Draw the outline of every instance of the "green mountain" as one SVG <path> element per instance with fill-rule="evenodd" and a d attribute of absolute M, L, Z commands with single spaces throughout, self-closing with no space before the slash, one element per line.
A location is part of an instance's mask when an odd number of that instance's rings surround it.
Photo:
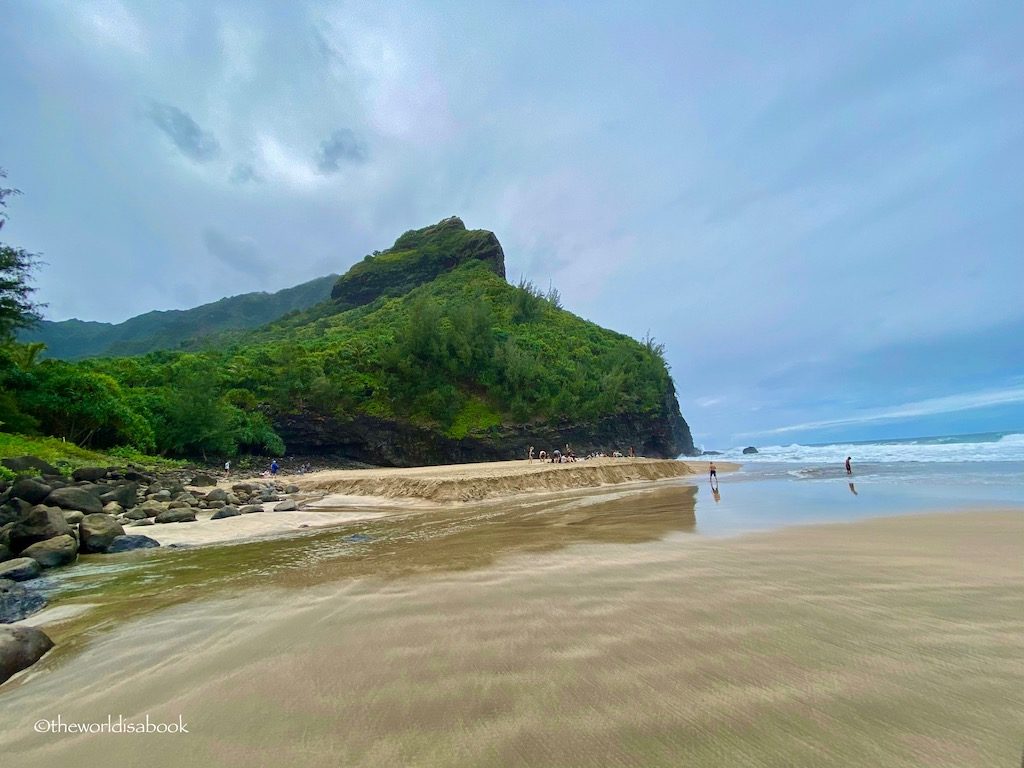
<path fill-rule="evenodd" d="M 690 431 L 681 414 L 661 346 L 606 330 L 561 308 L 557 291 L 541 292 L 530 283 L 508 284 L 502 249 L 493 233 L 468 229 L 456 218 L 402 235 L 392 248 L 370 255 L 335 282 L 331 298 L 255 329 L 229 331 L 205 338 L 202 348 L 159 351 L 143 356 L 93 359 L 72 363 L 0 357 L 0 382 L 8 400 L 0 399 L 0 421 L 98 447 L 128 443 L 138 450 L 210 458 L 241 452 L 328 456 L 380 465 L 408 465 L 524 457 L 529 446 L 550 450 L 570 445 L 578 453 L 635 449 L 639 455 L 672 457 L 694 451 Z"/>
<path fill-rule="evenodd" d="M 36 327 L 20 332 L 18 339 L 21 343 L 42 342 L 47 346 L 45 354 L 49 357 L 70 360 L 102 356 L 143 354 L 160 349 L 171 349 L 195 345 L 213 334 L 227 330 L 255 328 L 295 310 L 305 309 L 328 297 L 337 275 L 329 275 L 275 293 L 255 292 L 226 298 L 188 310 L 152 311 L 117 324 L 77 320 L 43 321 Z"/>

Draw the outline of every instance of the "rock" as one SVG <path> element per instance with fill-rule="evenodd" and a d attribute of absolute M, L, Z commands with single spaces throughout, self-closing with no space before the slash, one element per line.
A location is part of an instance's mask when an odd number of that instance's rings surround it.
<path fill-rule="evenodd" d="M 134 507 L 137 502 L 137 484 L 132 482 L 117 486 L 113 489 L 102 494 L 99 498 L 103 504 L 114 502 L 120 504 L 122 508 L 127 509 Z"/>
<path fill-rule="evenodd" d="M 52 487 L 32 479 L 25 478 L 15 482 L 10 491 L 10 497 L 24 500 L 29 504 L 34 505 L 42 503 L 52 491 Z"/>
<path fill-rule="evenodd" d="M 9 579 L 0 579 L 0 624 L 7 624 L 21 620 L 45 607 L 48 602 L 43 595 L 27 589 L 23 586 Z"/>
<path fill-rule="evenodd" d="M 205 495 L 202 499 L 208 502 L 219 501 L 226 502 L 227 498 L 227 492 L 222 488 L 214 488 Z"/>
<path fill-rule="evenodd" d="M 109 469 L 102 467 L 81 467 L 76 469 L 72 473 L 72 478 L 76 481 L 88 481 L 93 482 L 105 478 Z"/>
<path fill-rule="evenodd" d="M 241 515 L 238 507 L 231 505 L 227 505 L 219 509 L 209 519 L 214 520 Z"/>
<path fill-rule="evenodd" d="M 236 494 L 232 493 L 227 493 L 226 503 L 230 505 L 238 506 L 241 502 L 240 498 Z"/>
<path fill-rule="evenodd" d="M 6 545 L 0 545 L 0 563 L 11 559 L 12 555 L 9 549 Z"/>
<path fill-rule="evenodd" d="M 190 485 L 195 487 L 216 486 L 216 480 L 208 474 L 204 473 L 196 473 L 189 484 Z"/>
<path fill-rule="evenodd" d="M 258 489 L 258 485 L 251 483 L 238 483 L 231 486 L 231 490 L 237 494 L 249 494 Z"/>
<path fill-rule="evenodd" d="M 262 493 L 259 499 L 263 502 L 278 502 L 282 501 L 281 497 L 274 493 Z"/>
<path fill-rule="evenodd" d="M 164 489 L 157 492 L 150 497 L 154 500 L 161 502 L 169 502 L 172 497 L 170 490 Z"/>
<path fill-rule="evenodd" d="M 181 502 L 191 506 L 193 506 L 198 503 L 197 497 L 190 492 L 184 491 L 175 495 L 172 504 L 176 502 Z"/>
<path fill-rule="evenodd" d="M 145 511 L 139 508 L 135 508 L 124 513 L 125 517 L 130 520 L 139 520 L 144 519 L 148 516 Z"/>
<path fill-rule="evenodd" d="M 43 476 L 50 475 L 59 476 L 60 472 L 58 469 L 36 457 L 32 456 L 24 456 L 20 457 L 12 457 L 0 459 L 0 465 L 16 473 L 32 472 L 36 472 Z"/>
<path fill-rule="evenodd" d="M 65 521 L 70 525 L 76 525 L 81 522 L 84 516 L 83 512 L 76 510 L 62 510 Z"/>
<path fill-rule="evenodd" d="M 54 645 L 51 639 L 41 630 L 35 627 L 19 626 L 2 626 L 0 630 L 0 683 L 4 682 L 18 672 L 29 667 L 45 655 Z"/>
<path fill-rule="evenodd" d="M 752 446 L 748 446 L 743 449 L 742 453 L 746 455 L 754 454 L 758 454 L 757 448 Z"/>
<path fill-rule="evenodd" d="M 149 483 L 153 482 L 153 478 L 150 475 L 133 470 L 130 470 L 123 473 L 124 479 L 133 482 L 142 482 Z"/>
<path fill-rule="evenodd" d="M 178 508 L 180 509 L 166 510 L 158 514 L 155 519 L 155 523 L 165 523 L 192 522 L 196 520 L 196 513 L 194 509 L 190 509 Z"/>
<path fill-rule="evenodd" d="M 43 568 L 52 568 L 70 564 L 76 560 L 79 549 L 79 542 L 70 534 L 65 534 L 31 545 L 21 552 L 21 556 L 33 559 Z"/>
<path fill-rule="evenodd" d="M 160 546 L 159 542 L 147 536 L 141 535 L 123 535 L 115 538 L 106 552 L 110 554 L 148 548 L 155 548 Z"/>
<path fill-rule="evenodd" d="M 80 542 L 80 551 L 84 553 L 105 553 L 115 537 L 124 535 L 123 527 L 111 516 L 103 513 L 86 515 L 79 524 Z"/>
<path fill-rule="evenodd" d="M 276 512 L 296 511 L 297 507 L 294 501 L 287 500 L 282 502 L 275 505 L 274 510 Z"/>
<path fill-rule="evenodd" d="M 133 527 L 148 526 L 155 524 L 153 518 L 144 518 L 131 523 L 129 524 Z"/>
<path fill-rule="evenodd" d="M 249 514 L 263 512 L 265 511 L 263 506 L 260 504 L 252 504 L 243 506 L 239 509 L 240 514 Z"/>
<path fill-rule="evenodd" d="M 222 508 L 227 505 L 225 501 L 215 500 L 217 501 L 206 502 L 202 502 L 202 507 L 209 509 L 218 509 Z"/>
<path fill-rule="evenodd" d="M 167 506 L 158 502 L 152 501 L 147 501 L 137 507 L 136 510 L 142 511 L 146 517 L 154 517 L 167 509 Z"/>
<path fill-rule="evenodd" d="M 63 509 L 79 510 L 86 514 L 101 513 L 103 505 L 98 496 L 80 487 L 71 486 L 63 488 L 54 489 L 45 500 L 46 505 L 59 507 Z"/>
<path fill-rule="evenodd" d="M 31 509 L 25 517 L 11 528 L 8 535 L 10 549 L 14 552 L 20 552 L 32 544 L 65 534 L 71 534 L 71 529 L 60 509 L 38 505 Z"/>
<path fill-rule="evenodd" d="M 15 581 L 26 581 L 38 577 L 41 572 L 41 567 L 36 561 L 28 557 L 19 557 L 0 564 L 0 579 L 7 579 Z"/>
<path fill-rule="evenodd" d="M 284 487 L 284 493 L 289 494 L 293 494 L 298 493 L 300 489 L 296 484 L 290 484 Z"/>

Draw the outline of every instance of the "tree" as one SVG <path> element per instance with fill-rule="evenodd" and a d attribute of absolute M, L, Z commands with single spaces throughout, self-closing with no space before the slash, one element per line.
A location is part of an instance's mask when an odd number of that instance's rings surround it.
<path fill-rule="evenodd" d="M 31 301 L 31 295 L 35 290 L 28 282 L 39 263 L 38 256 L 22 249 L 13 247 L 0 242 L 0 342 L 11 341 L 18 329 L 33 326 L 40 318 L 39 310 L 44 306 Z M 6 198 L 21 193 L 17 190 L 0 186 L 0 230 L 7 219 L 6 209 Z M 6 172 L 0 169 L 0 179 L 6 178 Z"/>

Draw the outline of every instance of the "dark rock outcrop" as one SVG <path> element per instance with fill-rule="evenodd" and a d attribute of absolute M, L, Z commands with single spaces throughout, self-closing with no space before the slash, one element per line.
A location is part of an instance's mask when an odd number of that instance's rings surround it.
<path fill-rule="evenodd" d="M 4 682 L 18 672 L 34 664 L 46 654 L 54 645 L 52 641 L 42 630 L 34 627 L 16 626 L 0 626 L 0 683 Z"/>
<path fill-rule="evenodd" d="M 70 526 L 66 521 L 60 509 L 41 505 L 37 505 L 30 510 L 24 518 L 13 526 L 8 534 L 9 546 L 13 552 L 20 552 L 33 544 L 66 534 L 70 535 L 72 531 Z"/>
<path fill-rule="evenodd" d="M 7 624 L 21 620 L 37 612 L 46 606 L 47 602 L 46 598 L 37 592 L 27 589 L 22 585 L 8 579 L 0 579 L 0 624 Z"/>
<path fill-rule="evenodd" d="M 76 469 L 72 473 L 72 478 L 76 481 L 86 481 L 93 482 L 105 478 L 109 470 L 104 467 L 81 467 Z"/>
<path fill-rule="evenodd" d="M 115 502 L 125 509 L 129 509 L 135 506 L 137 502 L 137 483 L 133 482 L 128 482 L 118 485 L 100 496 L 100 500 L 103 505 L 111 502 Z"/>
<path fill-rule="evenodd" d="M 188 508 L 179 508 L 171 510 L 165 510 L 156 515 L 155 522 L 160 524 L 167 523 L 192 522 L 196 521 L 196 515 L 195 510 Z"/>
<path fill-rule="evenodd" d="M 38 577 L 41 572 L 41 568 L 38 562 L 28 557 L 20 557 L 0 563 L 0 579 L 7 579 L 15 581 L 26 581 Z"/>
<path fill-rule="evenodd" d="M 189 485 L 197 487 L 216 486 L 216 480 L 211 475 L 204 473 L 196 473 L 192 478 Z"/>
<path fill-rule="evenodd" d="M 752 446 L 748 446 L 743 449 L 742 453 L 745 455 L 759 454 L 757 448 Z"/>
<path fill-rule="evenodd" d="M 0 465 L 16 473 L 33 472 L 43 476 L 60 476 L 59 470 L 46 462 L 34 456 L 23 456 L 21 457 L 12 457 L 0 459 Z"/>
<path fill-rule="evenodd" d="M 42 503 L 53 490 L 50 486 L 30 478 L 25 478 L 15 482 L 10 491 L 10 497 L 21 499 L 33 505 Z"/>
<path fill-rule="evenodd" d="M 34 544 L 28 547 L 20 553 L 22 557 L 32 558 L 43 568 L 54 568 L 70 564 L 76 560 L 79 549 L 79 543 L 74 537 L 68 534 L 63 534 Z"/>
<path fill-rule="evenodd" d="M 98 513 L 102 511 L 103 504 L 98 496 L 85 488 L 73 486 L 53 490 L 44 502 L 48 505 L 70 510 L 77 510 L 87 514 Z"/>
<path fill-rule="evenodd" d="M 240 515 L 240 509 L 236 506 L 230 505 L 226 505 L 219 509 L 211 516 L 210 520 L 216 520 Z"/>
<path fill-rule="evenodd" d="M 141 549 L 156 548 L 160 546 L 159 542 L 147 536 L 141 535 L 122 535 L 115 538 L 108 548 L 106 553 L 111 554 L 136 550 Z"/>
<path fill-rule="evenodd" d="M 81 553 L 105 553 L 115 538 L 124 535 L 124 530 L 114 517 L 103 513 L 86 515 L 79 524 L 80 543 Z"/>

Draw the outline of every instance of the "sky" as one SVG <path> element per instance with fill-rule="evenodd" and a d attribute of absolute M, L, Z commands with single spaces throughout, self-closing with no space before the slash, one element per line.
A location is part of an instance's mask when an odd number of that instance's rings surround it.
<path fill-rule="evenodd" d="M 662 342 L 695 442 L 706 448 L 1024 429 L 1024 4 L 1017 2 L 743 3 L 721 2 L 174 2 L 6 0 L 0 32 L 0 165 L 23 194 L 10 202 L 4 241 L 43 254 L 36 285 L 48 319 L 120 321 L 152 309 L 186 308 L 250 290 L 276 290 L 346 268 L 408 231 L 459 214 L 470 228 L 494 230 L 504 247 L 508 277 L 558 287 L 566 309 L 609 328 Z"/>

